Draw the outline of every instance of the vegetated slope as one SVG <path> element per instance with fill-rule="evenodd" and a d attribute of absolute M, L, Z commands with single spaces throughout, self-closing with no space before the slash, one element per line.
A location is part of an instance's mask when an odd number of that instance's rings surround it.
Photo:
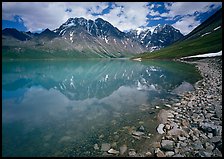
<path fill-rule="evenodd" d="M 182 39 L 175 43 L 169 46 L 158 51 L 156 51 L 152 53 L 144 53 L 139 55 L 133 58 L 140 57 L 144 59 L 150 59 L 157 58 L 164 59 L 177 58 L 194 55 L 212 52 L 217 52 L 221 50 L 222 50 L 222 26 L 221 28 L 222 22 L 222 13 L 221 9 L 218 11 L 197 27 L 191 32 Z"/>

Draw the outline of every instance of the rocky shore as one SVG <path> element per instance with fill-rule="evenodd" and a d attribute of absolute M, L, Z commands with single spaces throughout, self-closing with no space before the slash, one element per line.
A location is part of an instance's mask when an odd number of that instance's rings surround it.
<path fill-rule="evenodd" d="M 160 110 L 158 115 L 158 119 L 160 123 L 157 128 L 157 130 L 160 135 L 159 141 L 153 144 L 154 145 L 153 152 L 151 152 L 151 156 L 164 157 L 222 157 L 222 88 L 222 58 L 207 58 L 194 61 L 186 61 L 184 62 L 195 64 L 198 69 L 202 75 L 203 79 L 199 81 L 194 85 L 196 91 L 188 92 L 183 94 L 180 101 L 171 105 L 170 109 L 166 110 L 164 109 Z"/>

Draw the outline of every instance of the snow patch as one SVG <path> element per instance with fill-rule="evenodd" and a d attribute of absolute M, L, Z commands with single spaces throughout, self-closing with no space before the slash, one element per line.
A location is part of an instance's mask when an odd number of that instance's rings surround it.
<path fill-rule="evenodd" d="M 104 37 L 106 43 L 108 44 L 108 40 L 106 36 L 105 35 L 105 39 Z"/>
<path fill-rule="evenodd" d="M 140 58 L 136 58 L 132 60 L 136 61 L 142 61 L 142 59 Z"/>
<path fill-rule="evenodd" d="M 104 80 L 107 81 L 109 77 L 108 74 L 106 75 Z"/>
<path fill-rule="evenodd" d="M 162 43 L 164 43 L 164 41 L 162 40 L 158 40 Z"/>
<path fill-rule="evenodd" d="M 181 59 L 185 59 L 199 57 L 211 57 L 222 56 L 222 50 L 216 53 L 210 53 L 197 55 L 184 57 L 180 58 Z"/>
<path fill-rule="evenodd" d="M 216 27 L 218 28 L 213 29 L 214 31 L 222 27 L 220 26 Z"/>
<path fill-rule="evenodd" d="M 70 35 L 70 39 L 73 44 L 73 32 L 71 32 Z"/>
<path fill-rule="evenodd" d="M 202 37 L 211 33 L 212 32 L 207 32 L 209 33 L 206 33 L 200 36 Z"/>

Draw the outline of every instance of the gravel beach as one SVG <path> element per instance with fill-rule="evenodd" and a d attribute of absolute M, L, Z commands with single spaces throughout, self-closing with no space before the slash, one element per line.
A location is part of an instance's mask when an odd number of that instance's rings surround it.
<path fill-rule="evenodd" d="M 200 72 L 203 78 L 203 79 L 194 84 L 195 91 L 187 92 L 181 96 L 181 100 L 179 102 L 172 104 L 171 108 L 167 110 L 161 109 L 158 115 L 158 120 L 161 121 L 157 128 L 158 134 L 162 135 L 161 136 L 155 147 L 153 148 L 154 152 L 151 153 L 151 156 L 164 157 L 222 157 L 222 88 L 222 60 L 220 56 L 215 58 L 209 58 L 192 61 L 183 61 L 187 63 L 195 64 L 197 68 Z"/>

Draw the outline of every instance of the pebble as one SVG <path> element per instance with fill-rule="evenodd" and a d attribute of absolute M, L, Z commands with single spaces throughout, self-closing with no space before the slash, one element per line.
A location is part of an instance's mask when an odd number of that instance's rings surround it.
<path fill-rule="evenodd" d="M 100 149 L 99 148 L 98 144 L 94 144 L 94 149 L 96 150 Z"/>
<path fill-rule="evenodd" d="M 148 151 L 148 153 L 147 151 L 145 155 L 148 157 L 151 157 L 152 155 L 152 153 Z"/>
<path fill-rule="evenodd" d="M 107 153 L 114 154 L 119 154 L 119 151 L 112 149 L 111 149 L 107 151 L 109 152 Z"/>
<path fill-rule="evenodd" d="M 162 151 L 158 148 L 155 152 L 157 157 L 166 157 L 166 155 L 162 152 L 164 151 Z"/>
<path fill-rule="evenodd" d="M 175 153 L 172 151 L 166 151 L 165 153 L 166 157 L 170 157 L 174 155 Z"/>
<path fill-rule="evenodd" d="M 101 150 L 102 151 L 108 151 L 110 149 L 111 145 L 108 143 L 102 143 Z"/>
<path fill-rule="evenodd" d="M 132 132 L 132 135 L 136 136 L 140 136 L 145 134 L 143 133 L 145 132 L 136 131 Z"/>
<path fill-rule="evenodd" d="M 123 155 L 127 150 L 127 145 L 124 145 L 120 147 L 120 154 Z"/>
<path fill-rule="evenodd" d="M 186 139 L 186 137 L 177 136 L 179 137 L 177 138 L 181 141 L 187 140 Z"/>
<path fill-rule="evenodd" d="M 165 125 L 163 124 L 159 124 L 159 126 L 157 128 L 157 132 L 160 134 L 164 134 L 165 133 L 163 129 Z"/>
<path fill-rule="evenodd" d="M 133 149 L 129 149 L 129 154 L 128 152 L 129 156 L 135 156 L 136 154 L 135 150 Z"/>
<path fill-rule="evenodd" d="M 165 150 L 174 150 L 174 141 L 170 140 L 162 140 L 161 143 L 161 148 L 163 148 Z"/>

